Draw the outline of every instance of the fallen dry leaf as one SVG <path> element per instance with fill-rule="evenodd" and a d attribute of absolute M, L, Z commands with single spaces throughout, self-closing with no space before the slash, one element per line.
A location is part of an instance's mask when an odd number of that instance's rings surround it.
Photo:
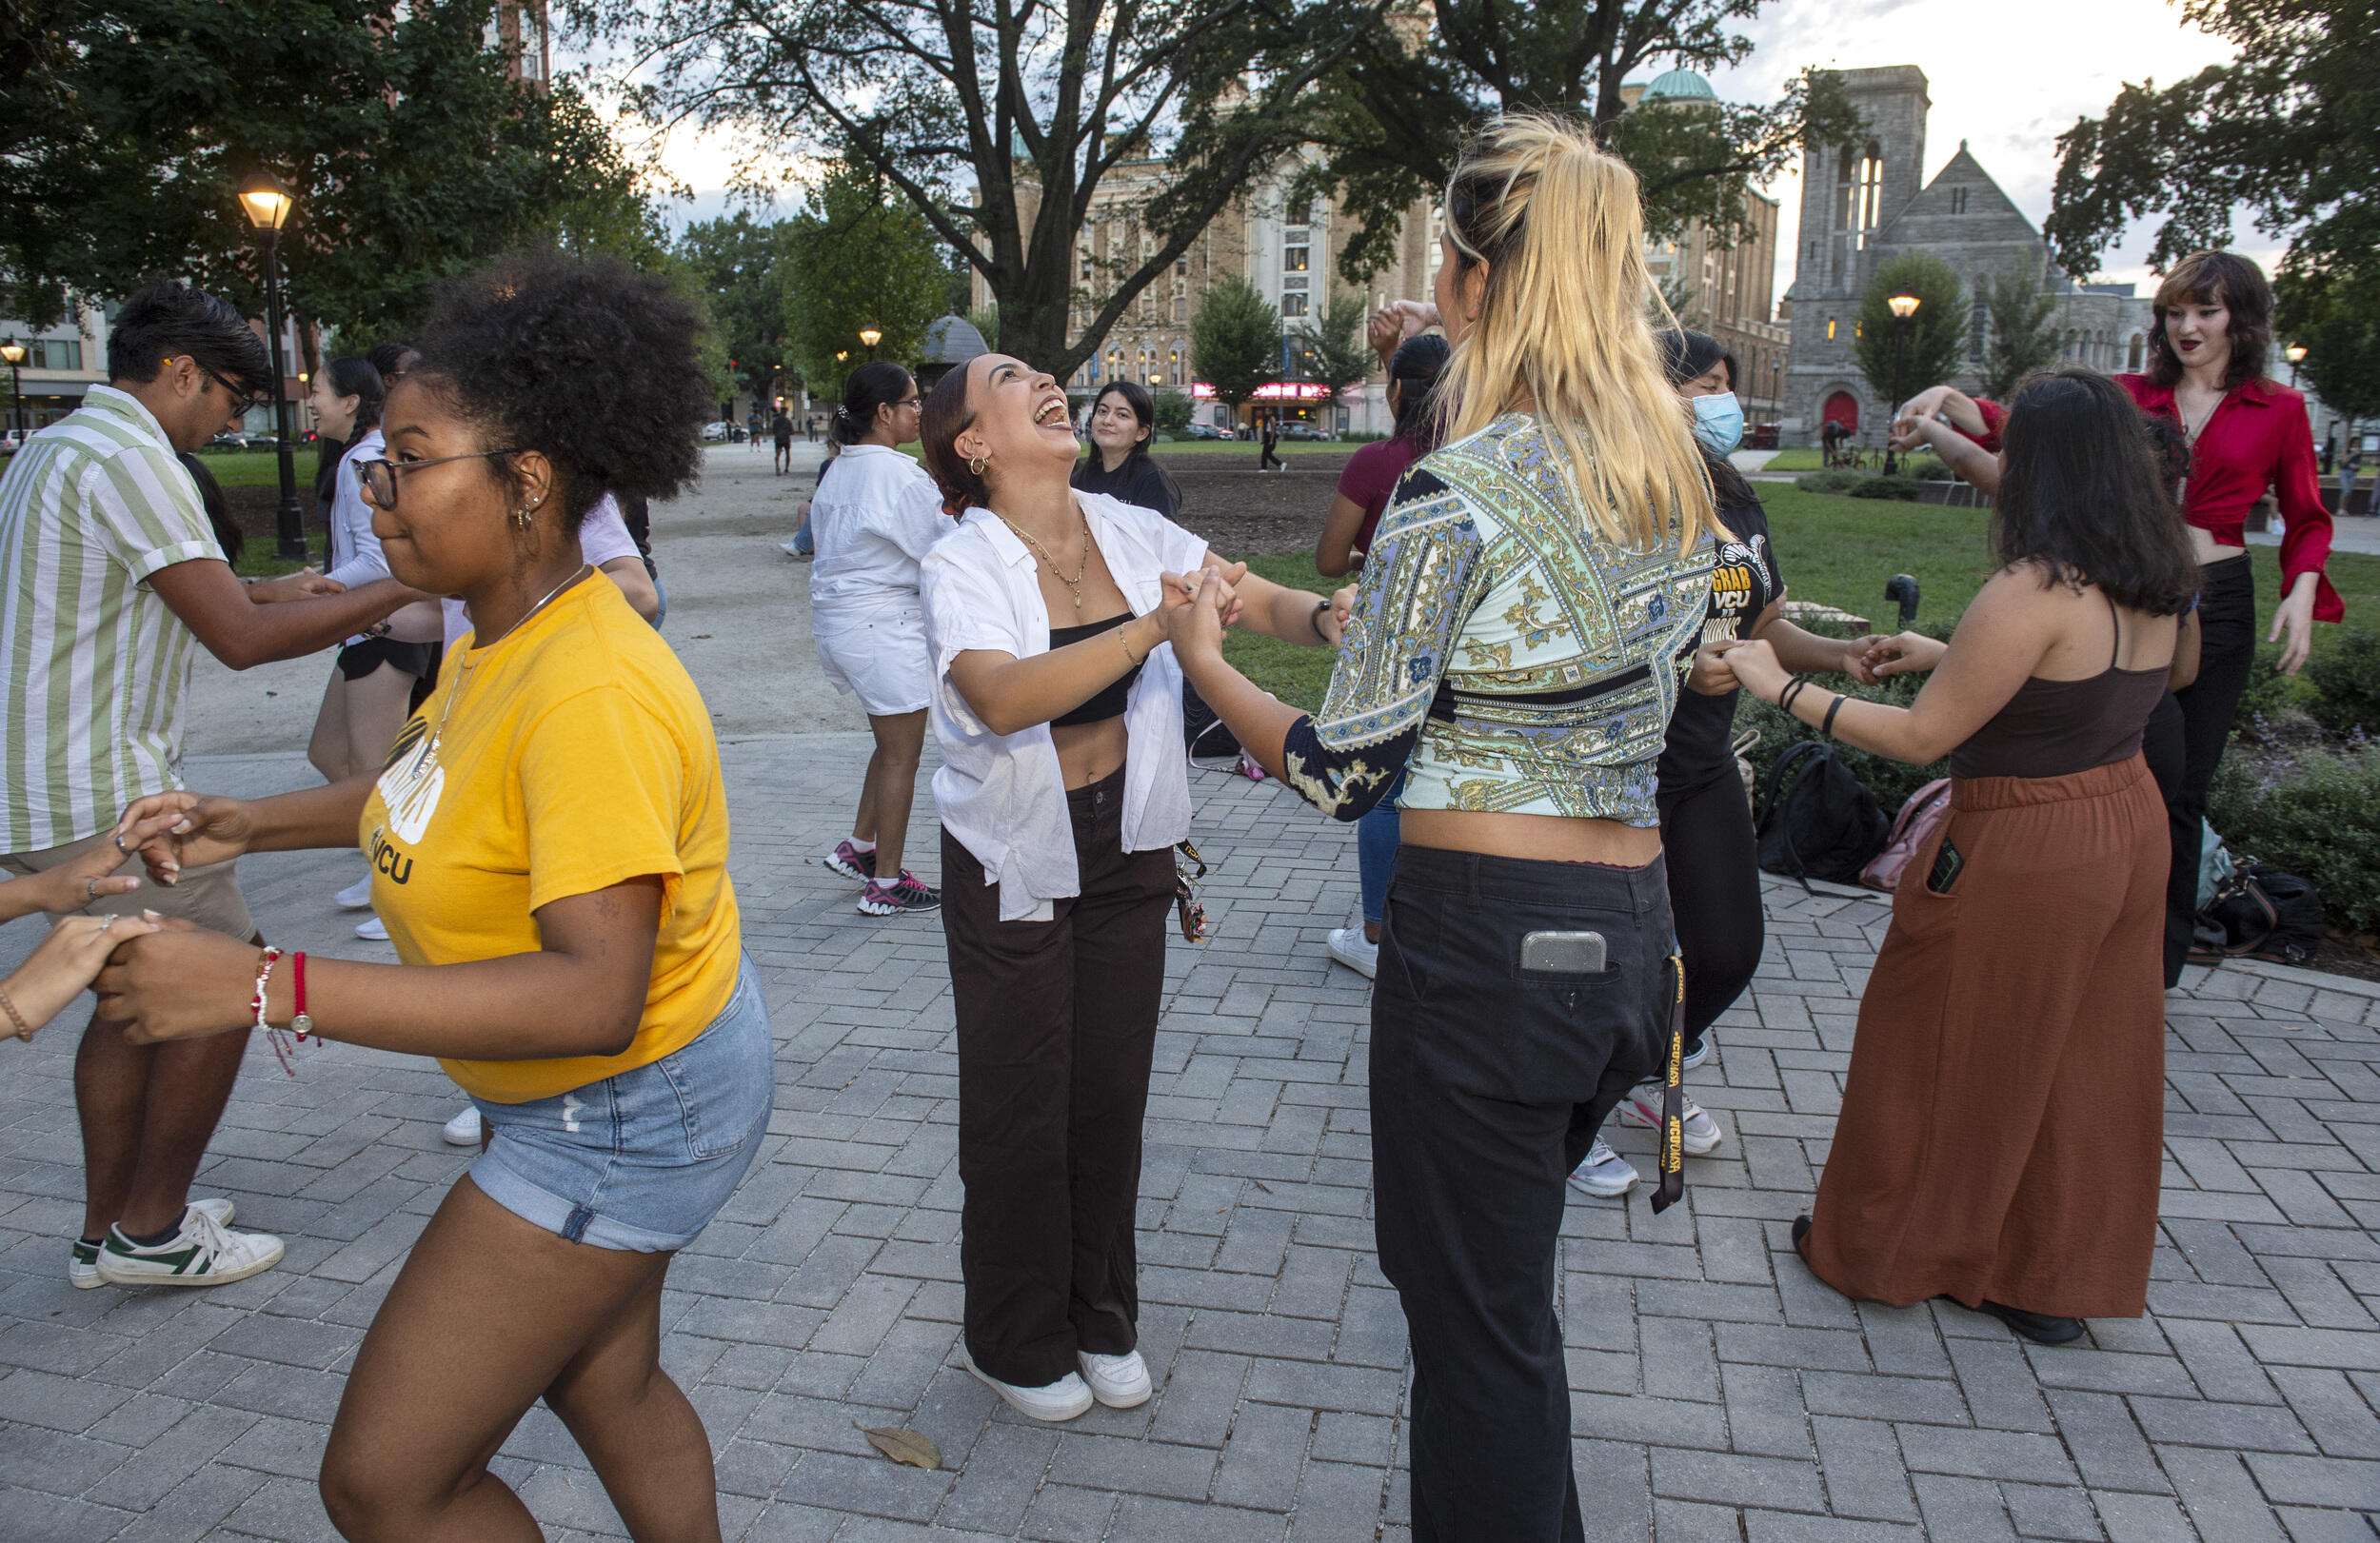
<path fill-rule="evenodd" d="M 941 1454 L 935 1444 L 921 1433 L 908 1428 L 871 1428 L 861 1425 L 855 1420 L 853 1424 L 878 1451 L 894 1462 L 931 1471 L 940 1470 L 942 1466 Z"/>

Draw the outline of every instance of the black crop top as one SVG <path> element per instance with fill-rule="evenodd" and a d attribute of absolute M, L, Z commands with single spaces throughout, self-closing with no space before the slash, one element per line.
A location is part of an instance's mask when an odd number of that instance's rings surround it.
<path fill-rule="evenodd" d="M 1126 709 L 1129 690 L 1140 673 L 1140 665 L 1136 663 L 1127 672 L 1072 710 L 1050 721 L 1052 727 L 1089 724 L 1121 717 Z M 1096 623 L 1050 630 L 1050 645 L 1053 650 L 1114 630 L 1135 619 L 1130 611 Z"/>

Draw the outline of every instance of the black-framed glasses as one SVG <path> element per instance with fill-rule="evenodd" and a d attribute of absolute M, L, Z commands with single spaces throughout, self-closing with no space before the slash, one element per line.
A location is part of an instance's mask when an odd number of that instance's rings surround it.
<path fill-rule="evenodd" d="M 267 392 L 242 392 L 217 373 L 193 360 L 194 365 L 205 379 L 224 390 L 232 405 L 228 416 L 244 417 L 257 406 L 266 400 Z"/>
<path fill-rule="evenodd" d="M 520 452 L 514 449 L 502 449 L 448 457 L 421 459 L 409 462 L 394 462 L 381 458 L 363 460 L 357 464 L 360 484 L 365 497 L 378 508 L 395 509 L 398 500 L 396 472 L 465 460 L 497 458 Z"/>

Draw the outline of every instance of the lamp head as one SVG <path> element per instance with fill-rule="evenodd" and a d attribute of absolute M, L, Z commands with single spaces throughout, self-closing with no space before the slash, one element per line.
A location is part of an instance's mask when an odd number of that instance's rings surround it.
<path fill-rule="evenodd" d="M 236 195 L 252 226 L 262 232 L 278 232 L 285 225 L 294 200 L 284 184 L 270 173 L 260 168 L 242 183 Z"/>
<path fill-rule="evenodd" d="M 1888 298 L 1887 304 L 1895 319 L 1906 321 L 1917 311 L 1921 303 L 1920 297 L 1904 289 Z"/>
<path fill-rule="evenodd" d="M 883 335 L 880 329 L 871 326 L 860 329 L 858 336 L 863 345 L 871 348 L 875 347 Z"/>
<path fill-rule="evenodd" d="M 0 362 L 4 362 L 12 366 L 19 365 L 25 357 L 27 351 L 24 346 L 11 337 L 6 343 L 0 343 Z"/>
<path fill-rule="evenodd" d="M 2310 350 L 2304 344 L 2291 343 L 2284 350 L 2287 358 L 2292 366 L 2302 363 Z"/>
<path fill-rule="evenodd" d="M 844 362 L 847 358 L 847 350 L 838 350 L 834 357 L 838 363 Z"/>

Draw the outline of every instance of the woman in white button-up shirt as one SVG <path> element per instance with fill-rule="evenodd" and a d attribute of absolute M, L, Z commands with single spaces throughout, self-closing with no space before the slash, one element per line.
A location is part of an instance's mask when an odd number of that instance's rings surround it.
<path fill-rule="evenodd" d="M 944 378 L 925 407 L 922 438 L 927 465 L 960 524 L 924 556 L 920 578 L 933 670 L 931 717 L 942 763 L 933 782 L 942 824 L 943 900 L 959 1041 L 965 1364 L 1014 1407 L 1036 1419 L 1071 1419 L 1098 1401 L 1129 1408 L 1151 1395 L 1150 1375 L 1138 1352 L 1135 1226 L 1143 1115 L 1163 980 L 1166 912 L 1176 887 L 1172 847 L 1187 836 L 1190 811 L 1180 684 L 1160 613 L 1186 603 L 1200 568 L 1220 568 L 1241 623 L 1292 643 L 1332 644 L 1339 631 L 1326 601 L 1222 564 L 1202 541 L 1155 511 L 1068 487 L 1078 450 L 1063 391 L 1050 375 L 993 353 Z"/>

